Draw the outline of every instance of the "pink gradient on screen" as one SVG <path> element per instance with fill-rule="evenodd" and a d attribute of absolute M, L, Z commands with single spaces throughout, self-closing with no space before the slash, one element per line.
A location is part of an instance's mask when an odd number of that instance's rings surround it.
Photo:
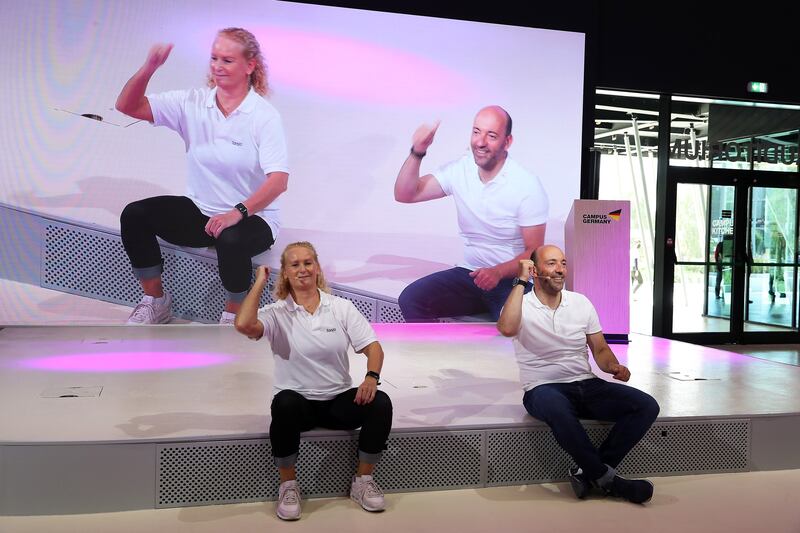
<path fill-rule="evenodd" d="M 446 341 L 450 340 L 461 341 L 478 341 L 495 337 L 499 335 L 494 324 L 436 323 L 377 323 L 372 325 L 379 339 L 415 342 Z"/>
<path fill-rule="evenodd" d="M 360 103 L 418 106 L 422 105 L 451 106 L 470 101 L 474 94 L 471 81 L 456 71 L 418 54 L 348 37 L 270 26 L 262 26 L 251 29 L 265 51 L 270 79 L 276 83 L 323 96 Z"/>
<path fill-rule="evenodd" d="M 147 352 L 131 352 L 114 352 L 71 354 L 40 357 L 23 360 L 18 365 L 24 368 L 64 372 L 141 372 L 171 370 L 204 367 L 226 363 L 231 358 L 227 355 L 208 353 L 167 351 Z"/>

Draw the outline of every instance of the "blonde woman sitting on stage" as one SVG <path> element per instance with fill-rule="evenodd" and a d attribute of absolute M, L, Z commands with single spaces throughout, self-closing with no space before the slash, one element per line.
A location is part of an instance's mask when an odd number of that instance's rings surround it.
<path fill-rule="evenodd" d="M 350 301 L 329 294 L 315 249 L 308 241 L 287 245 L 281 256 L 281 267 L 276 289 L 277 302 L 258 309 L 259 299 L 267 283 L 269 270 L 263 266 L 258 268 L 255 282 L 236 316 L 235 325 L 239 332 L 253 339 L 266 338 L 270 343 L 274 357 L 274 395 L 271 406 L 270 437 L 274 459 L 280 474 L 280 483 L 277 515 L 284 520 L 300 519 L 300 493 L 296 480 L 295 465 L 300 445 L 300 433 L 318 427 L 333 429 L 353 429 L 361 427 L 358 450 L 359 462 L 351 487 L 351 497 L 367 511 L 383 511 L 384 496 L 371 476 L 391 430 L 392 408 L 390 397 L 377 389 L 384 355 L 373 328 Z M 349 372 L 349 347 L 367 356 L 367 373 L 362 383 L 354 389 Z"/>

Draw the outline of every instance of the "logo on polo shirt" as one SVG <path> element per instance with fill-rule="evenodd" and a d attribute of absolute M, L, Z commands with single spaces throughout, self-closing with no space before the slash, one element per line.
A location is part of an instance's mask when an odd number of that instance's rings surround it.
<path fill-rule="evenodd" d="M 231 141 L 234 146 L 242 146 L 243 144 L 244 143 L 237 141 L 233 140 Z"/>
<path fill-rule="evenodd" d="M 326 328 L 326 332 L 335 332 L 338 330 L 335 328 Z"/>

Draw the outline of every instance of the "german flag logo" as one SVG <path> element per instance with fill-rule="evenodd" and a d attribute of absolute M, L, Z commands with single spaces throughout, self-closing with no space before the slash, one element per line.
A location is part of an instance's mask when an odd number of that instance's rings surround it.
<path fill-rule="evenodd" d="M 615 221 L 619 221 L 621 216 L 621 209 L 619 209 L 609 213 L 608 215 L 611 219 Z"/>

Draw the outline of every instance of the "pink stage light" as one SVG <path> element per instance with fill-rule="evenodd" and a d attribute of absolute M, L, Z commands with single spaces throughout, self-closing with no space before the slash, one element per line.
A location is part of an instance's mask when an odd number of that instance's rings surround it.
<path fill-rule="evenodd" d="M 451 107 L 470 101 L 474 95 L 474 82 L 455 70 L 418 54 L 348 37 L 270 26 L 263 26 L 251 29 L 266 51 L 270 75 L 278 85 L 284 85 L 320 96 L 361 103 L 418 106 L 422 105 Z"/>
<path fill-rule="evenodd" d="M 221 364 L 228 361 L 230 357 L 222 354 L 187 352 L 163 351 L 159 352 L 120 352 L 86 353 L 39 357 L 21 361 L 18 366 L 30 369 L 63 372 L 87 372 L 91 373 L 126 372 L 149 372 L 204 367 Z"/>
<path fill-rule="evenodd" d="M 372 325 L 379 339 L 384 340 L 415 342 L 448 341 L 481 341 L 500 336 L 494 324 L 444 323 L 377 323 Z"/>

